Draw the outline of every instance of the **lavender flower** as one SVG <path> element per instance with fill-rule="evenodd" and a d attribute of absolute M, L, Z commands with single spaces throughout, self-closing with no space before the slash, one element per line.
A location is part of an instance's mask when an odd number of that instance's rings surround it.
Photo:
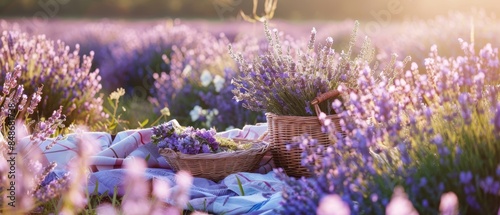
<path fill-rule="evenodd" d="M 175 121 L 169 121 L 169 122 L 153 127 L 153 134 L 152 138 L 154 143 L 158 145 L 159 148 L 169 148 L 175 151 L 178 151 L 185 154 L 214 153 L 221 151 L 220 142 L 215 138 L 216 134 L 215 129 L 195 129 L 192 127 L 181 128 Z"/>
<path fill-rule="evenodd" d="M 65 176 L 59 179 L 54 180 L 50 182 L 46 185 L 41 187 L 35 191 L 34 195 L 38 202 L 47 202 L 61 196 L 62 193 L 66 192 L 69 188 L 70 184 L 69 183 L 69 174 L 66 174 Z"/>

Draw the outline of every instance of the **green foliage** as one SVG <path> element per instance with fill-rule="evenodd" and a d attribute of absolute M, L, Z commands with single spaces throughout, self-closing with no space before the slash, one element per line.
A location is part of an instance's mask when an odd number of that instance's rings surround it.
<path fill-rule="evenodd" d="M 126 91 L 122 88 L 118 88 L 114 93 L 113 91 L 107 99 L 107 104 L 104 105 L 104 112 L 110 116 L 107 119 L 99 122 L 93 126 L 93 130 L 104 131 L 113 134 L 129 129 L 150 127 L 156 125 L 161 122 L 162 118 L 165 122 L 170 114 L 169 109 L 165 107 L 161 112 L 161 115 L 154 114 L 152 106 L 144 105 L 149 103 L 143 101 L 139 102 L 135 100 L 128 100 L 124 102 L 125 104 L 121 103 Z M 151 124 L 150 121 L 156 117 L 156 119 Z M 134 120 L 137 124 L 136 128 L 135 125 Z M 144 108 L 147 110 L 142 110 Z"/>
<path fill-rule="evenodd" d="M 243 150 L 251 148 L 253 144 L 251 142 L 247 143 L 239 142 L 241 141 L 236 142 L 235 140 L 228 138 L 217 136 L 216 137 L 216 141 L 220 143 L 219 146 L 221 149 L 221 151 L 232 151 Z"/>
<path fill-rule="evenodd" d="M 418 189 L 416 193 L 410 193 L 414 200 L 426 198 L 434 204 L 432 208 L 438 208 L 439 198 L 443 192 L 452 191 L 456 193 L 460 202 L 467 202 L 468 195 L 473 195 L 482 207 L 481 213 L 486 214 L 497 211 L 500 200 L 498 194 L 487 193 L 481 185 L 487 177 L 492 177 L 498 181 L 500 177 L 496 172 L 500 163 L 500 141 L 494 131 L 494 126 L 491 122 L 492 114 L 483 103 L 473 110 L 470 124 L 461 117 L 450 117 L 449 113 L 458 113 L 451 107 L 443 107 L 433 116 L 430 124 L 422 123 L 422 130 L 431 127 L 435 136 L 425 132 L 413 132 L 409 137 L 414 147 L 411 154 L 417 168 L 413 178 L 417 180 L 423 177 L 428 182 L 427 186 Z M 469 172 L 473 175 L 470 184 L 466 184 L 460 179 L 462 174 Z M 430 211 L 419 202 L 415 202 L 420 211 L 428 213 L 438 211 Z M 470 185 L 478 192 L 467 193 L 466 188 Z M 466 212 L 470 206 L 466 204 L 461 204 L 461 211 Z M 431 189 L 440 185 L 444 185 L 444 190 Z M 442 140 L 442 145 L 435 142 L 438 135 Z"/>
<path fill-rule="evenodd" d="M 242 186 L 242 184 L 238 176 L 235 176 L 237 180 L 238 186 L 240 190 L 240 194 L 241 196 L 245 196 L 245 194 L 244 190 Z"/>

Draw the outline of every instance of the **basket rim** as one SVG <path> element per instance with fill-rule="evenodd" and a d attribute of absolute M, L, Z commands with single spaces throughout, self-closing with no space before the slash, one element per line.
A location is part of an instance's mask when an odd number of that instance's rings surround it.
<path fill-rule="evenodd" d="M 267 141 L 252 140 L 248 139 L 244 139 L 232 138 L 239 141 L 243 141 L 254 142 L 254 144 L 260 144 L 259 146 L 248 149 L 228 152 L 227 151 L 216 153 L 210 153 L 190 154 L 186 154 L 179 152 L 173 150 L 169 148 L 159 148 L 160 155 L 172 158 L 190 160 L 195 160 L 208 159 L 212 160 L 217 159 L 224 159 L 233 157 L 237 157 L 249 155 L 257 155 L 266 153 L 270 148 L 270 143 Z"/>
<path fill-rule="evenodd" d="M 268 112 L 264 114 L 268 117 L 284 119 L 300 119 L 309 120 L 313 119 L 313 118 L 317 120 L 318 118 L 318 116 L 299 116 L 283 115 L 279 115 L 272 113 Z M 341 119 L 341 116 L 338 114 L 329 114 L 331 115 L 326 115 L 326 118 L 329 119 Z"/>

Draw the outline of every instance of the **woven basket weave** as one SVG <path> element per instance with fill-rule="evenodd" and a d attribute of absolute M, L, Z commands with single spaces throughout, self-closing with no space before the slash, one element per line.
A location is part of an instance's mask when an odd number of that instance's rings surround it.
<path fill-rule="evenodd" d="M 266 114 L 268 125 L 268 133 L 271 145 L 271 151 L 275 165 L 282 168 L 288 176 L 299 177 L 304 176 L 308 177 L 312 175 L 301 163 L 301 156 L 302 150 L 296 149 L 287 150 L 286 144 L 291 142 L 293 137 L 300 136 L 304 134 L 308 134 L 313 138 L 318 140 L 318 144 L 324 145 L 328 145 L 332 142 L 328 134 L 323 133 L 321 127 L 322 126 L 317 116 L 283 116 L 270 113 Z M 319 117 L 320 111 L 318 104 L 331 98 L 339 96 L 340 92 L 333 90 L 319 96 L 311 102 L 314 105 L 316 113 Z M 330 119 L 337 129 L 340 129 L 340 117 L 337 115 L 327 115 L 326 119 Z"/>
<path fill-rule="evenodd" d="M 176 152 L 168 148 L 160 148 L 159 152 L 167 161 L 174 171 L 184 170 L 190 172 L 193 176 L 198 177 L 206 178 L 217 182 L 223 179 L 228 175 L 239 172 L 248 172 L 254 170 L 257 166 L 262 158 L 269 149 L 269 143 L 261 141 L 238 139 L 233 139 L 238 143 L 247 142 L 253 142 L 253 146 L 249 149 L 231 152 L 209 153 L 197 154 L 193 155 Z"/>

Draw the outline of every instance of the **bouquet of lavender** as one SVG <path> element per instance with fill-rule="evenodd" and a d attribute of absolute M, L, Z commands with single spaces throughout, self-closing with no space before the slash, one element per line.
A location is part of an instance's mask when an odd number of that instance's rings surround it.
<path fill-rule="evenodd" d="M 356 41 L 358 23 L 356 23 L 347 52 L 335 53 L 332 47 L 333 41 L 332 37 L 327 38 L 324 46 L 315 48 L 316 30 L 312 30 L 306 50 L 297 50 L 293 53 L 290 47 L 296 47 L 293 43 L 286 41 L 282 43 L 288 47 L 286 53 L 283 49 L 279 33 L 276 29 L 271 32 L 266 21 L 265 26 L 266 36 L 269 43 L 267 53 L 258 57 L 250 63 L 245 60 L 242 54 L 235 54 L 230 46 L 230 54 L 237 63 L 241 72 L 239 77 L 233 78 L 232 83 L 236 88 L 232 91 L 236 100 L 242 101 L 244 107 L 256 111 L 264 111 L 280 115 L 303 116 L 316 116 L 311 106 L 310 102 L 319 95 L 331 90 L 336 89 L 341 85 L 356 89 L 358 69 L 361 62 L 369 62 L 373 59 L 374 51 L 370 44 L 369 40 L 365 40 L 359 55 L 351 61 L 351 50 Z M 321 106 L 322 111 L 331 114 L 326 103 Z"/>
<path fill-rule="evenodd" d="M 182 127 L 174 120 L 162 124 L 154 127 L 153 128 L 153 134 L 152 138 L 154 143 L 160 148 L 168 148 L 180 153 L 187 154 L 216 153 L 226 151 L 234 151 L 247 148 L 248 144 L 237 144 L 230 139 L 222 137 L 216 136 L 216 129 L 201 129 L 190 127 Z"/>

